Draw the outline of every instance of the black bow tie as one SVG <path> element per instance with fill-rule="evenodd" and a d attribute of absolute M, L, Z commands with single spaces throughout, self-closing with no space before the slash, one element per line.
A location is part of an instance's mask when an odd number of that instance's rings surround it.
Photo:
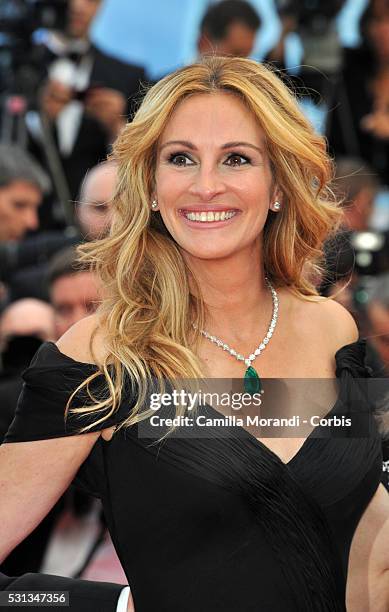
<path fill-rule="evenodd" d="M 73 51 L 69 51 L 69 52 L 64 53 L 63 57 L 69 59 L 73 63 L 77 65 L 79 64 L 81 60 L 85 57 L 86 53 L 81 53 Z"/>

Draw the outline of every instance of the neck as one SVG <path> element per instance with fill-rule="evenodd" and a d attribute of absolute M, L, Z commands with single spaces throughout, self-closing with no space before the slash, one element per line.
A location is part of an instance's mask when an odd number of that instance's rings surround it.
<path fill-rule="evenodd" d="M 213 334 L 243 339 L 255 336 L 268 325 L 272 310 L 272 300 L 270 292 L 265 282 L 265 273 L 259 244 L 246 250 L 227 258 L 212 260 L 200 260 L 186 254 L 183 254 L 200 288 L 206 307 L 206 329 Z"/>

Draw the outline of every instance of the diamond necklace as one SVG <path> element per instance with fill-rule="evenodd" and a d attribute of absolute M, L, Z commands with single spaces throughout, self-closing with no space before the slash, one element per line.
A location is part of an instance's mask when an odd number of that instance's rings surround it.
<path fill-rule="evenodd" d="M 247 367 L 244 376 L 244 390 L 251 394 L 263 391 L 260 378 L 252 363 L 261 353 L 266 347 L 272 336 L 277 323 L 278 315 L 278 296 L 276 291 L 266 276 L 265 281 L 271 292 L 272 296 L 273 307 L 272 318 L 266 335 L 259 345 L 249 357 L 245 358 L 244 356 L 233 349 L 226 343 L 215 336 L 204 330 L 199 330 L 199 333 L 212 342 L 234 357 L 239 361 L 243 361 Z M 193 324 L 194 329 L 198 328 Z"/>

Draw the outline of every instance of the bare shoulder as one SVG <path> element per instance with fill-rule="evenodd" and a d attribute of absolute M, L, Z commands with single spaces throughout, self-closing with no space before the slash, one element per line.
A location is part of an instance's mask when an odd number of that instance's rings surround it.
<path fill-rule="evenodd" d="M 341 304 L 330 298 L 319 298 L 312 300 L 298 297 L 289 293 L 288 294 L 289 321 L 293 321 L 294 326 L 300 335 L 310 339 L 314 338 L 318 342 L 323 346 L 328 346 L 330 352 L 334 354 L 341 347 L 354 342 L 358 339 L 359 335 L 358 329 L 355 321 L 352 315 Z"/>
<path fill-rule="evenodd" d="M 328 299 L 316 303 L 321 304 L 321 313 L 323 328 L 326 329 L 331 339 L 334 343 L 334 350 L 337 350 L 343 346 L 357 341 L 359 337 L 359 331 L 354 318 L 346 308 L 331 298 L 326 298 Z"/>
<path fill-rule="evenodd" d="M 329 333 L 335 345 L 335 350 L 340 347 L 357 341 L 359 336 L 359 332 L 355 320 L 348 310 L 342 305 L 330 298 L 326 298 L 325 300 L 316 302 L 318 321 L 322 326 L 323 330 Z"/>
<path fill-rule="evenodd" d="M 96 313 L 81 320 L 72 326 L 56 343 L 57 346 L 62 353 L 80 362 L 91 363 L 95 363 L 105 358 L 105 336 L 99 315 Z"/>

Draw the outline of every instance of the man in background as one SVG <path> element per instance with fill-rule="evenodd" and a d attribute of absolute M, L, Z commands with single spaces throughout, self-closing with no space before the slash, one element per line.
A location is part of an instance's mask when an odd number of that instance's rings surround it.
<path fill-rule="evenodd" d="M 55 255 L 50 263 L 48 271 L 48 284 L 50 300 L 54 310 L 56 335 L 57 339 L 64 334 L 72 325 L 95 311 L 100 301 L 100 293 L 95 274 L 84 265 L 77 263 L 76 247 L 68 247 Z"/>
<path fill-rule="evenodd" d="M 252 5 L 244 0 L 223 0 L 215 4 L 211 5 L 203 17 L 200 26 L 200 34 L 198 40 L 198 50 L 201 55 L 211 54 L 236 56 L 241 57 L 248 57 L 251 53 L 253 49 L 257 32 L 260 26 L 261 22 L 259 17 Z"/>
<path fill-rule="evenodd" d="M 76 215 L 81 232 L 83 236 L 86 240 L 93 240 L 104 237 L 109 228 L 111 220 L 111 201 L 114 191 L 117 179 L 117 164 L 113 161 L 106 161 L 92 168 L 86 175 L 82 184 L 79 199 L 76 204 Z"/>
<path fill-rule="evenodd" d="M 28 231 L 36 230 L 39 226 L 38 211 L 44 193 L 48 191 L 50 184 L 47 176 L 32 156 L 17 146 L 9 144 L 0 144 L 0 244 L 6 241 L 20 241 Z"/>
<path fill-rule="evenodd" d="M 40 63 L 48 68 L 55 61 L 66 62 L 68 71 L 73 73 L 68 83 L 72 82 L 75 94 L 82 97 L 86 110 L 101 122 L 114 139 L 124 120 L 124 115 L 131 110 L 132 105 L 138 94 L 140 86 L 145 80 L 144 68 L 120 61 L 104 52 L 91 42 L 90 35 L 92 23 L 103 4 L 103 0 L 69 0 L 66 21 L 65 32 L 49 31 L 37 57 Z"/>
<path fill-rule="evenodd" d="M 117 167 L 115 161 L 105 161 L 92 168 L 85 176 L 75 206 L 75 220 L 79 228 L 79 232 L 70 235 L 59 232 L 48 232 L 30 239 L 29 243 L 25 245 L 25 250 L 31 253 L 31 262 L 27 256 L 14 257 L 13 261 L 16 265 L 18 259 L 24 259 L 26 263 L 24 268 L 12 274 L 9 258 L 4 264 L 4 272 L 9 278 L 11 299 L 20 299 L 24 297 L 35 297 L 39 299 L 49 300 L 46 279 L 48 263 L 57 251 L 83 240 L 93 240 L 104 236 L 109 228 L 111 217 L 110 203 L 117 179 Z"/>
<path fill-rule="evenodd" d="M 9 144 L 0 144 L 0 305 L 7 295 L 6 286 L 11 269 L 18 257 L 18 248 L 21 241 L 28 232 L 36 230 L 39 226 L 38 209 L 42 201 L 43 195 L 49 190 L 50 184 L 49 179 L 39 165 L 31 156 L 18 146 Z"/>

